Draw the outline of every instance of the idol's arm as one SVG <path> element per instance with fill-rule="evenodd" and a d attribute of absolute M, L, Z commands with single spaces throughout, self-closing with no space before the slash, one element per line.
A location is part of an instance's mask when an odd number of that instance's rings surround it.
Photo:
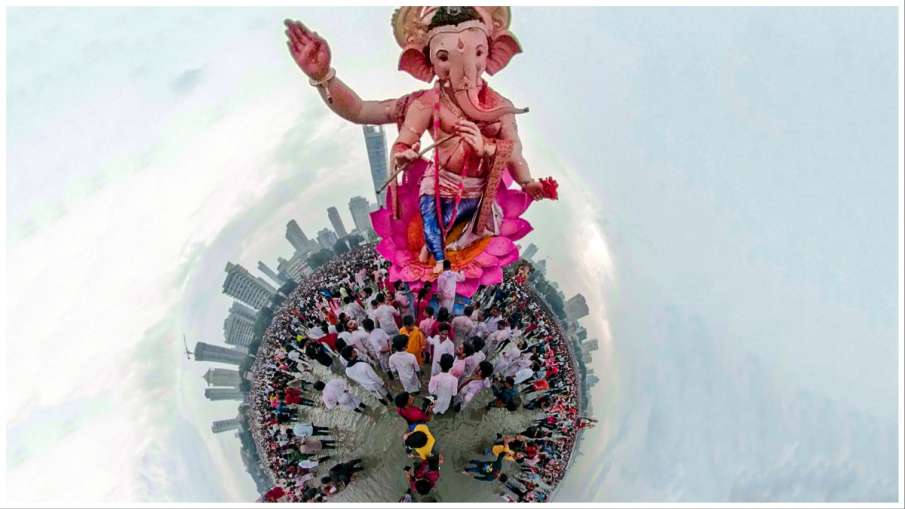
<path fill-rule="evenodd" d="M 423 133 L 428 127 L 431 120 L 432 111 L 430 107 L 422 102 L 420 98 L 413 101 L 406 112 L 405 117 L 396 139 L 391 149 L 391 160 L 395 166 L 399 166 L 417 158 L 418 143 Z"/>
<path fill-rule="evenodd" d="M 517 125 L 513 114 L 508 114 L 501 117 L 501 138 L 512 142 L 512 148 L 509 163 L 510 174 L 519 186 L 534 199 L 539 199 L 542 195 L 542 187 L 538 181 L 532 178 L 528 165 L 522 153 L 522 145 L 518 133 Z"/>
<path fill-rule="evenodd" d="M 329 45 L 325 39 L 298 21 L 286 19 L 284 23 L 286 27 L 287 46 L 294 61 L 309 79 L 309 83 L 317 87 L 319 93 L 329 108 L 343 118 L 357 124 L 386 124 L 394 121 L 393 115 L 396 104 L 396 99 L 381 101 L 364 101 L 352 89 L 336 76 L 336 70 L 331 67 L 331 54 Z"/>
<path fill-rule="evenodd" d="M 369 124 L 373 125 L 393 123 L 394 119 L 394 113 L 396 106 L 396 99 L 390 99 L 379 101 L 361 99 L 356 92 L 347 85 L 338 77 L 334 76 L 323 86 L 317 87 L 319 94 L 329 109 L 344 119 L 357 124 Z"/>

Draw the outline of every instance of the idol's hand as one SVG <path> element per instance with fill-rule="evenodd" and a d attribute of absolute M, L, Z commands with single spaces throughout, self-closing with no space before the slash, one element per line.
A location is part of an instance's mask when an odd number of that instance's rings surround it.
<path fill-rule="evenodd" d="M 461 118 L 456 124 L 456 131 L 474 150 L 479 156 L 483 157 L 485 154 L 484 140 L 479 128 L 475 123 Z"/>
<path fill-rule="evenodd" d="M 287 45 L 294 60 L 304 73 L 310 78 L 316 81 L 322 80 L 329 73 L 331 56 L 329 47 L 326 41 L 315 32 L 311 31 L 300 22 L 287 19 L 283 22 L 287 28 L 285 32 L 288 38 Z"/>
<path fill-rule="evenodd" d="M 393 154 L 393 167 L 398 168 L 403 167 L 420 157 L 418 153 L 420 146 L 420 142 L 416 142 L 412 147 L 404 150 L 398 151 Z"/>
<path fill-rule="evenodd" d="M 522 191 L 528 194 L 535 201 L 539 200 L 543 198 L 543 188 L 540 182 L 536 179 L 532 179 L 531 181 L 522 186 Z"/>

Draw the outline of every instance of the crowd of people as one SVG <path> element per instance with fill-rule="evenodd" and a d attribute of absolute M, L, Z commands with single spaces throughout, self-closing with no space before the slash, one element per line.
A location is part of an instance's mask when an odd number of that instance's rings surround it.
<path fill-rule="evenodd" d="M 525 283 L 524 267 L 508 270 L 502 284 L 482 288 L 469 300 L 455 297 L 455 284 L 463 278 L 447 264 L 435 283 L 413 292 L 403 283 L 389 281 L 387 265 L 368 245 L 336 257 L 305 279 L 275 315 L 256 356 L 250 397 L 253 410 L 251 428 L 261 456 L 275 484 L 261 499 L 273 502 L 323 502 L 350 484 L 369 464 L 337 439 L 337 430 L 315 424 L 325 412 L 353 412 L 371 415 L 382 405 L 400 419 L 400 444 L 412 462 L 403 469 L 407 488 L 399 501 L 429 501 L 441 477 L 443 438 L 430 430 L 435 419 L 450 419 L 467 408 L 483 411 L 529 412 L 533 423 L 519 434 L 501 435 L 486 445 L 485 455 L 455 469 L 479 482 L 491 482 L 504 501 L 546 501 L 565 473 L 578 431 L 597 422 L 579 414 L 576 376 L 565 338 L 553 314 Z M 356 458 L 339 462 L 339 456 Z"/>

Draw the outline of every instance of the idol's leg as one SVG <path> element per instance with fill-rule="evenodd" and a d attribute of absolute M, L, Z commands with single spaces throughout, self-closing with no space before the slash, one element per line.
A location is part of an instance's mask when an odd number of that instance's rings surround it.
<path fill-rule="evenodd" d="M 444 259 L 444 255 L 442 233 L 437 219 L 437 215 L 435 203 L 435 196 L 431 195 L 420 195 L 420 211 L 422 218 L 424 233 L 425 243 L 429 251 L 439 263 Z"/>
<path fill-rule="evenodd" d="M 466 199 L 461 199 L 458 208 L 456 218 L 454 224 L 459 223 L 460 221 L 469 219 L 476 210 L 480 198 L 468 198 Z"/>

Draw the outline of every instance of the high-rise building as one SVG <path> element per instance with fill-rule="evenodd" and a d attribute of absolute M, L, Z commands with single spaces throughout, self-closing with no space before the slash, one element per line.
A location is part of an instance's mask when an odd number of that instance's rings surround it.
<path fill-rule="evenodd" d="M 533 256 L 537 253 L 538 249 L 534 243 L 530 243 L 522 254 L 522 258 L 529 260 L 532 260 Z"/>
<path fill-rule="evenodd" d="M 209 386 L 234 387 L 239 387 L 240 383 L 240 376 L 238 370 L 233 370 L 221 368 L 210 368 L 203 377 Z"/>
<path fill-rule="evenodd" d="M 589 309 L 583 295 L 579 293 L 568 300 L 565 304 L 565 311 L 568 318 L 576 321 L 588 315 L 589 313 Z"/>
<path fill-rule="evenodd" d="M 379 205 L 385 203 L 385 189 L 378 193 L 377 191 L 386 181 L 388 177 L 388 156 L 385 133 L 383 126 L 364 125 L 363 130 L 368 156 L 373 184 Z"/>
<path fill-rule="evenodd" d="M 212 422 L 211 427 L 213 433 L 220 433 L 232 430 L 240 429 L 240 422 L 238 418 L 234 418 L 232 419 L 220 420 Z"/>
<path fill-rule="evenodd" d="M 352 217 L 356 229 L 361 235 L 366 236 L 372 231 L 372 225 L 371 227 L 369 204 L 366 198 L 359 196 L 357 196 L 350 199 L 349 204 L 349 210 Z"/>
<path fill-rule="evenodd" d="M 322 249 L 332 249 L 338 240 L 336 233 L 331 230 L 324 228 L 318 232 L 317 237 L 317 241 Z"/>
<path fill-rule="evenodd" d="M 534 267 L 540 274 L 545 276 L 546 274 L 546 259 L 535 262 L 534 263 Z"/>
<path fill-rule="evenodd" d="M 290 243 L 294 247 L 295 251 L 304 254 L 309 252 L 315 248 L 316 243 L 305 235 L 295 220 L 292 220 L 287 224 L 285 237 Z"/>
<path fill-rule="evenodd" d="M 336 207 L 330 207 L 327 209 L 328 217 L 332 226 L 339 238 L 345 237 L 347 236 L 347 232 L 338 211 Z"/>
<path fill-rule="evenodd" d="M 271 299 L 278 290 L 261 278 L 253 276 L 242 266 L 228 262 L 225 269 L 227 276 L 223 285 L 223 293 L 231 296 L 243 302 L 256 309 L 260 309 L 268 304 Z"/>
<path fill-rule="evenodd" d="M 253 341 L 254 335 L 254 327 L 255 321 L 249 320 L 246 315 L 236 313 L 231 310 L 224 322 L 224 337 L 227 344 L 239 347 L 244 347 L 248 345 Z"/>
<path fill-rule="evenodd" d="M 590 352 L 598 350 L 599 346 L 598 340 L 594 339 L 595 340 L 586 341 L 581 343 L 581 349 L 584 351 Z"/>
<path fill-rule="evenodd" d="M 214 388 L 206 388 L 204 391 L 205 397 L 212 401 L 225 400 L 243 400 L 244 397 L 242 392 L 237 388 L 222 388 L 216 387 Z"/>
<path fill-rule="evenodd" d="M 281 257 L 278 258 L 278 269 L 280 273 L 285 275 L 297 283 L 301 282 L 303 278 L 313 272 L 308 265 L 306 261 L 306 257 L 297 252 L 289 261 Z"/>
<path fill-rule="evenodd" d="M 200 342 L 197 342 L 194 350 L 195 361 L 201 361 L 220 362 L 230 364 L 240 365 L 247 356 L 247 354 L 227 347 Z"/>
<path fill-rule="evenodd" d="M 286 279 L 272 269 L 262 261 L 258 261 L 258 269 L 263 273 L 273 282 L 278 286 L 281 286 L 287 282 L 287 279 Z"/>

